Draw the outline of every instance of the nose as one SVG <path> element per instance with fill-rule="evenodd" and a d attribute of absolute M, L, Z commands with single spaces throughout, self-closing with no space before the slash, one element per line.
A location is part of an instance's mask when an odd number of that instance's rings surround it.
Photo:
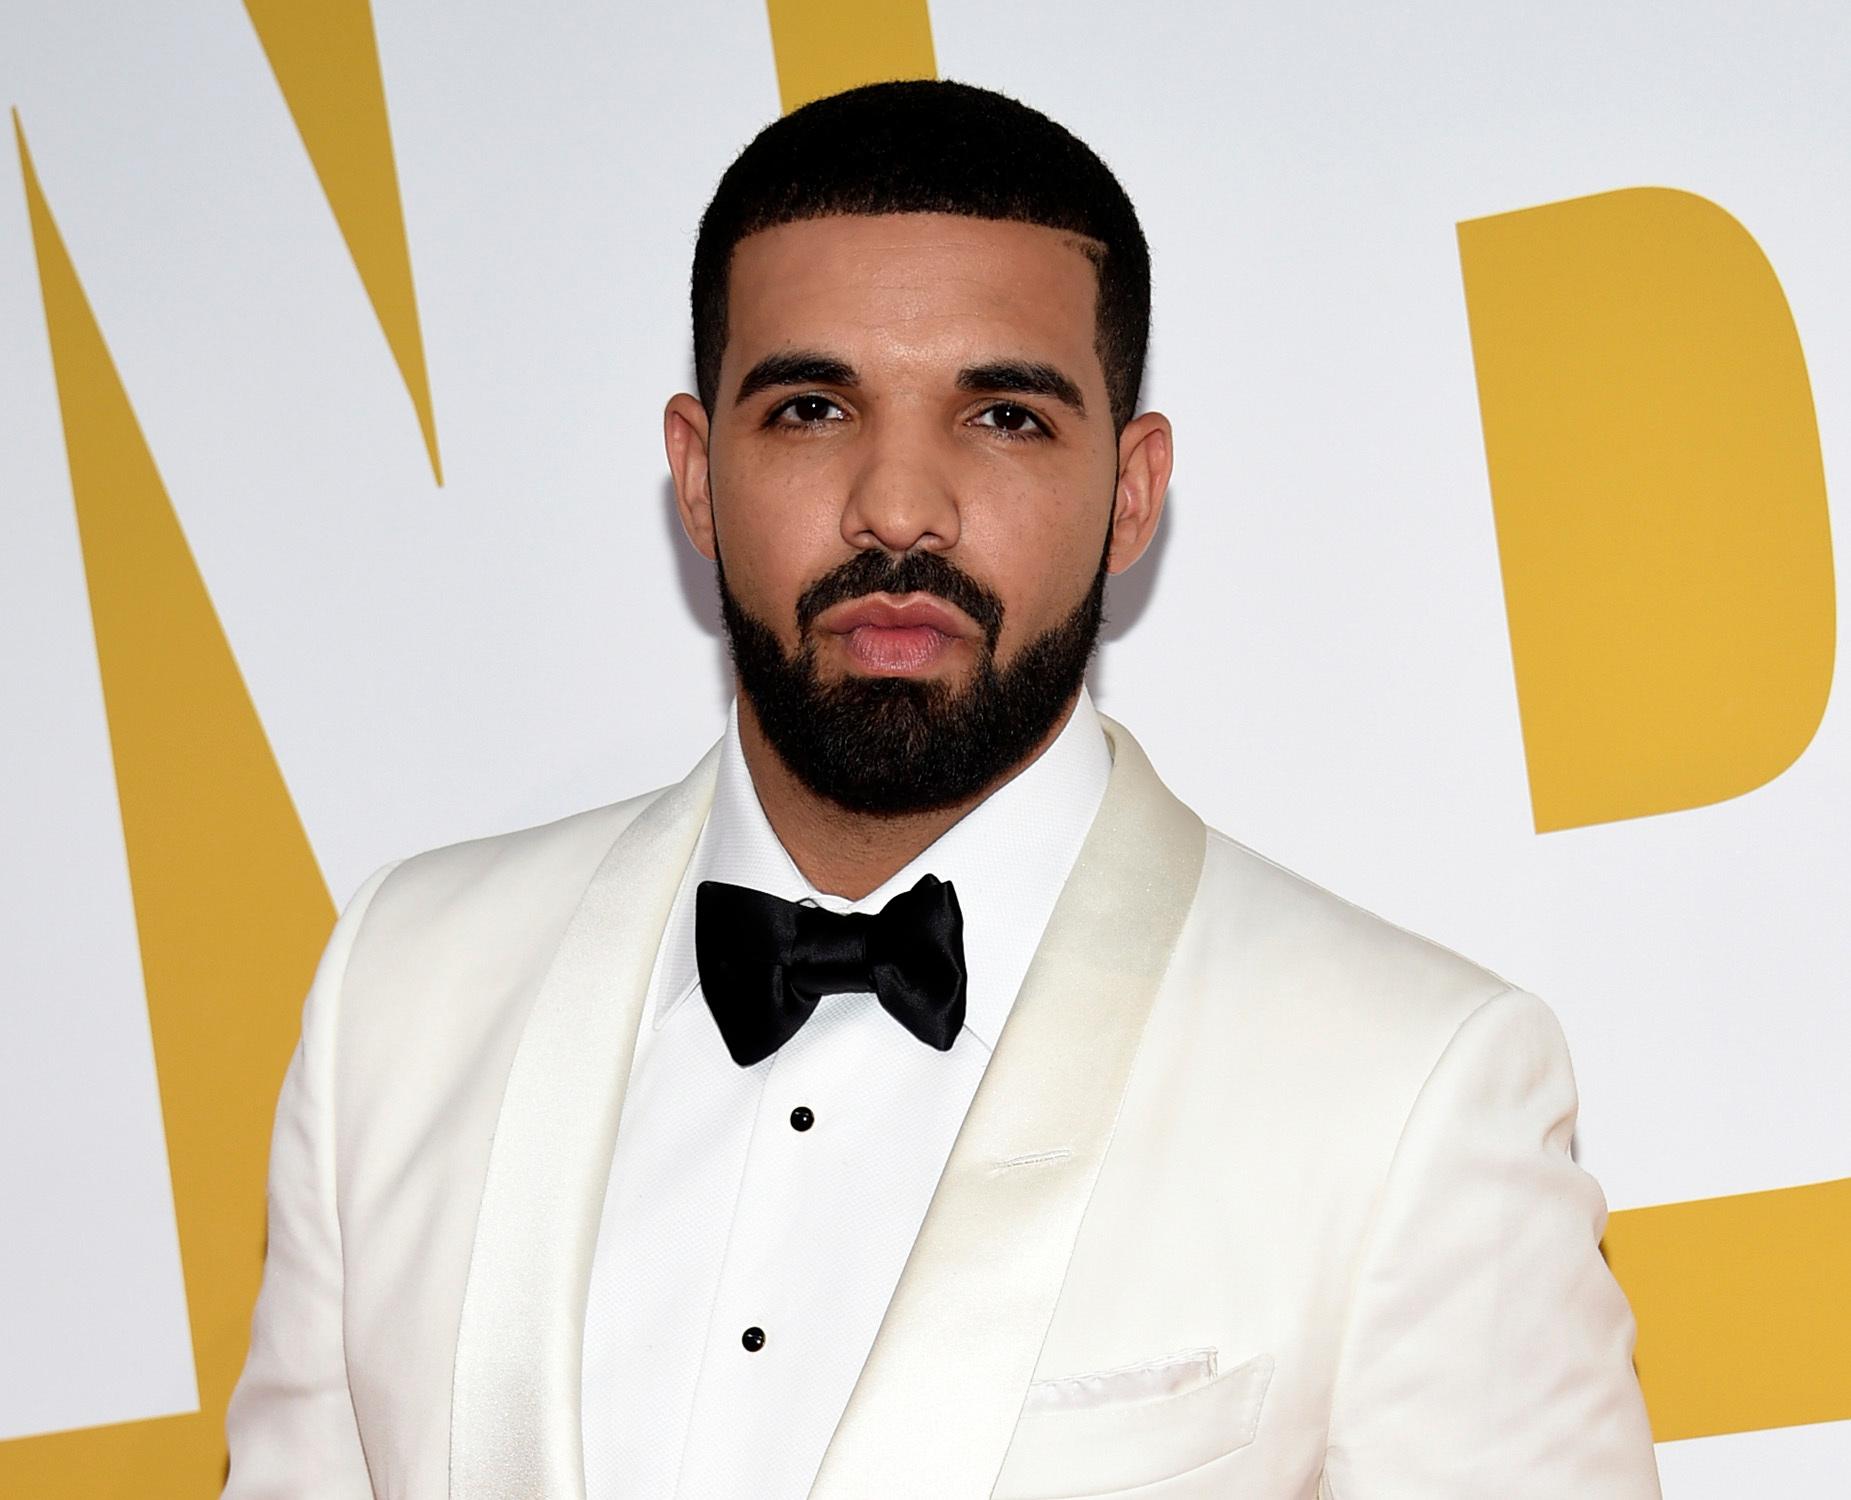
<path fill-rule="evenodd" d="M 842 539 L 858 550 L 884 549 L 898 555 L 917 548 L 944 552 L 957 545 L 960 523 L 951 455 L 943 452 L 924 427 L 892 419 L 872 424 L 862 444 L 859 466 L 853 476 L 841 520 Z"/>

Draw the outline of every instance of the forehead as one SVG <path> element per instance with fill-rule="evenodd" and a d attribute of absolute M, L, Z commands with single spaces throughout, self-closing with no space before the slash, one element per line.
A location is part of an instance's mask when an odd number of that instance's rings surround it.
<path fill-rule="evenodd" d="M 728 369 L 740 370 L 769 350 L 787 346 L 933 357 L 965 358 L 976 350 L 1058 358 L 1092 369 L 1097 276 L 1084 238 L 1043 226 L 940 214 L 837 215 L 780 225 L 748 236 L 733 250 L 728 289 Z"/>

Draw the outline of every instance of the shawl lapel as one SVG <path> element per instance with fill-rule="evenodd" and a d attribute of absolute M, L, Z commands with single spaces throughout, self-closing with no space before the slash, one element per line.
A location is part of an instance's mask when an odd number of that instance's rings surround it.
<path fill-rule="evenodd" d="M 569 922 L 539 991 L 513 1061 L 494 1134 L 461 1315 L 452 1399 L 450 1494 L 460 1500 L 576 1500 L 583 1495 L 580 1388 L 583 1321 L 603 1197 L 647 986 L 669 910 L 713 798 L 717 745 L 684 781 L 660 794 L 614 841 Z"/>
<path fill-rule="evenodd" d="M 1004 1459 L 1063 1281 L 1084 1210 L 1111 1137 L 1141 1035 L 1199 881 L 1207 839 L 1202 822 L 1164 787 L 1130 733 L 1106 719 L 1115 759 L 1108 790 L 967 1114 L 863 1371 L 825 1456 L 810 1500 L 963 1500 L 990 1495 Z"/>

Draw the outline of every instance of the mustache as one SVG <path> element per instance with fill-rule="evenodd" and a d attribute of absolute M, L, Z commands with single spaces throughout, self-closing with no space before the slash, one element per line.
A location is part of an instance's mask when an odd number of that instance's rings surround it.
<path fill-rule="evenodd" d="M 818 615 L 838 604 L 874 593 L 906 594 L 925 593 L 937 596 L 961 610 L 983 630 L 987 648 L 993 652 L 1002 626 L 1004 610 L 1001 598 L 939 552 L 912 551 L 895 558 L 881 550 L 863 551 L 811 583 L 797 600 L 796 615 L 800 634 L 806 634 Z"/>

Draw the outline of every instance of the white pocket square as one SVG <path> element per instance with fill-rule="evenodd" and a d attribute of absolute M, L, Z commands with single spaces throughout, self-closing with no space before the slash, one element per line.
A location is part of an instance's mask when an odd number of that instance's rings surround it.
<path fill-rule="evenodd" d="M 1179 1476 L 1251 1444 L 1257 1435 L 1260 1413 L 1275 1365 L 1270 1354 L 1260 1354 L 1228 1369 L 1216 1369 L 1217 1351 L 1203 1347 L 1125 1366 L 1035 1382 L 1029 1387 L 1005 1463 L 993 1492 L 994 1500 L 1039 1500 L 1043 1497 L 1112 1495 Z"/>
<path fill-rule="evenodd" d="M 1113 1403 L 1176 1395 L 1213 1380 L 1217 1372 L 1217 1349 L 1202 1347 L 1099 1371 L 1082 1373 L 1034 1382 L 1029 1386 L 1022 1411 L 1026 1412 L 1082 1409 Z"/>

